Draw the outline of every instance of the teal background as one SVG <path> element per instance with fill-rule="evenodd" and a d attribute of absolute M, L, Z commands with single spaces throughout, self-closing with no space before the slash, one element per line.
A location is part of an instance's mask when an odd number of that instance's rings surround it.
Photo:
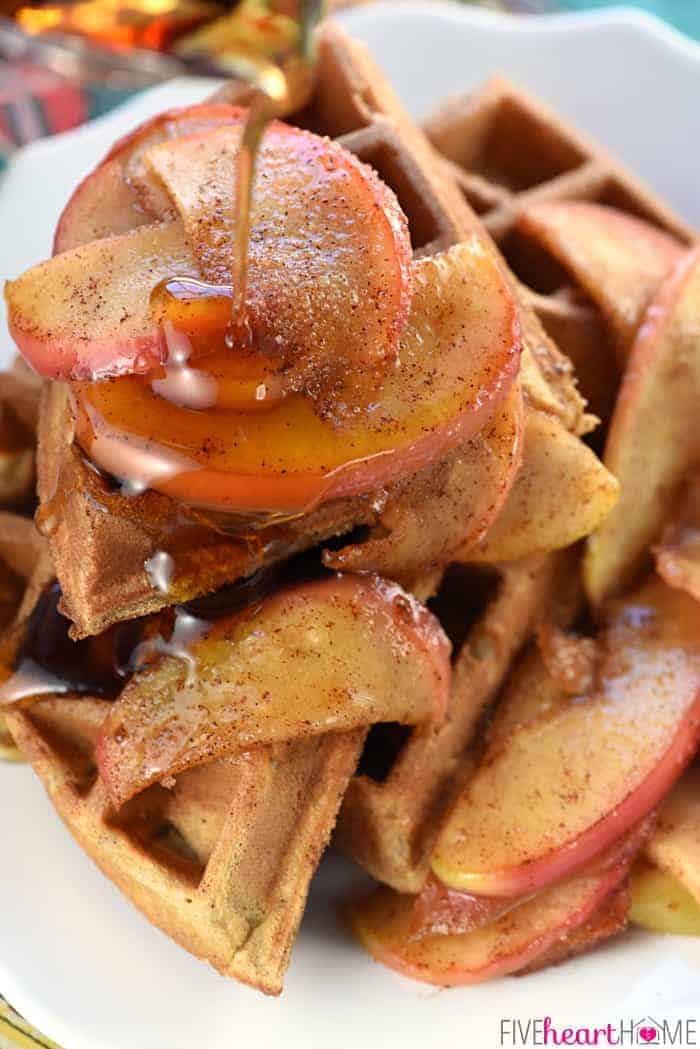
<path fill-rule="evenodd" d="M 655 14 L 689 35 L 700 40 L 700 0 L 627 0 L 626 6 L 632 6 Z M 565 10 L 582 10 L 614 6 L 609 0 L 559 0 L 551 6 Z"/>

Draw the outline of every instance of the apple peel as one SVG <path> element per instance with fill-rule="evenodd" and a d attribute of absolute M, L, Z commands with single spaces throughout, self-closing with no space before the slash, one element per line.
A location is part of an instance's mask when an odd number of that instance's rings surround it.
<path fill-rule="evenodd" d="M 437 841 L 432 861 L 432 872 L 447 886 L 478 894 L 510 897 L 538 890 L 561 879 L 597 855 L 655 808 L 672 787 L 693 755 L 700 739 L 700 606 L 683 593 L 653 577 L 626 599 L 611 606 L 600 642 L 602 655 L 598 673 L 598 687 L 591 696 L 570 701 L 563 708 L 513 731 L 483 761 L 455 803 Z"/>
<path fill-rule="evenodd" d="M 464 934 L 434 935 L 418 938 L 412 936 L 413 897 L 400 895 L 383 886 L 365 900 L 348 906 L 345 912 L 351 931 L 374 958 L 405 976 L 439 986 L 458 986 L 474 984 L 522 970 L 551 949 L 564 936 L 587 921 L 626 876 L 629 865 L 624 863 L 601 873 L 579 875 L 518 906 L 483 928 Z"/>

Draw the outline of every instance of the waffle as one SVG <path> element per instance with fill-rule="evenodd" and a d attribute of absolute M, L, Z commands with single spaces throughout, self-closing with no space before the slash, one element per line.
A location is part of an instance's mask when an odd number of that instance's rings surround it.
<path fill-rule="evenodd" d="M 547 332 L 575 364 L 581 389 L 593 413 L 608 420 L 617 387 L 618 371 L 614 361 L 614 338 L 588 294 L 576 284 L 552 253 L 544 249 L 540 238 L 527 233 L 517 221 L 532 205 L 553 201 L 589 201 L 610 206 L 641 218 L 685 244 L 693 243 L 697 234 L 632 174 L 587 137 L 572 128 L 543 104 L 502 77 L 493 78 L 475 92 L 448 101 L 426 121 L 427 136 L 444 157 L 449 172 L 498 245 L 512 270 L 524 286 L 524 294 Z"/>
<path fill-rule="evenodd" d="M 40 381 L 21 360 L 17 360 L 9 370 L 0 374 L 0 508 L 13 509 L 29 507 L 33 501 L 35 485 L 35 434 L 38 416 Z"/>
<path fill-rule="evenodd" d="M 5 710 L 6 728 L 0 720 L 0 756 L 11 759 L 28 758 L 69 831 L 101 869 L 154 923 L 181 945 L 222 972 L 272 995 L 279 993 L 308 892 L 309 884 L 331 832 L 346 785 L 358 762 L 365 736 L 362 730 L 240 752 L 181 774 L 168 788 L 156 784 L 116 812 L 97 773 L 94 748 L 100 726 L 112 703 L 86 695 L 56 695 Z M 0 514 L 0 554 L 27 585 L 16 616 L 16 625 L 1 638 L 3 664 L 12 662 L 25 635 L 19 628 L 28 619 L 54 573 L 46 544 L 29 519 Z"/>
<path fill-rule="evenodd" d="M 100 726 L 112 703 L 86 695 L 61 695 L 6 709 L 0 720 L 0 757 L 8 760 L 29 759 L 69 831 L 107 876 L 159 927 L 178 943 L 222 972 L 270 994 L 278 994 L 305 904 L 309 883 L 330 835 L 346 785 L 357 764 L 365 737 L 363 730 L 240 752 L 181 774 L 169 789 L 156 784 L 116 812 L 97 773 L 94 748 Z M 25 635 L 24 625 L 55 575 L 46 543 L 30 519 L 0 513 L 0 565 L 9 565 L 20 586 L 14 591 L 15 623 L 0 638 L 3 665 L 11 665 Z"/>
<path fill-rule="evenodd" d="M 181 774 L 172 790 L 153 786 L 116 814 L 96 773 L 93 754 L 97 732 L 110 703 L 86 697 L 48 698 L 6 715 L 12 734 L 42 780 L 55 807 L 71 833 L 104 873 L 159 927 L 190 952 L 212 964 L 217 970 L 270 994 L 279 994 L 311 879 L 327 841 L 345 785 L 356 764 L 363 738 L 363 732 L 245 752 Z"/>
<path fill-rule="evenodd" d="M 13 644 L 15 625 L 23 620 L 29 612 L 47 576 L 52 574 L 46 543 L 39 534 L 30 518 L 0 511 L 0 632 L 0 660 L 5 663 L 6 649 Z M 19 760 L 21 755 L 10 736 L 5 723 L 4 715 L 0 710 L 0 760 Z"/>
<path fill-rule="evenodd" d="M 371 767 L 351 780 L 341 811 L 335 837 L 338 846 L 380 881 L 402 892 L 418 893 L 428 872 L 430 852 L 439 828 L 441 815 L 472 766 L 465 752 L 499 693 L 514 660 L 539 623 L 545 619 L 566 620 L 578 592 L 576 579 L 577 551 L 569 550 L 557 554 L 535 557 L 495 567 L 454 566 L 447 574 L 434 607 L 453 640 L 453 677 L 447 720 L 439 727 L 424 725 L 400 736 L 388 769 L 385 756 L 393 750 L 386 726 L 378 726 L 370 735 L 365 761 Z M 373 742 L 383 757 L 379 767 L 371 768 Z"/>

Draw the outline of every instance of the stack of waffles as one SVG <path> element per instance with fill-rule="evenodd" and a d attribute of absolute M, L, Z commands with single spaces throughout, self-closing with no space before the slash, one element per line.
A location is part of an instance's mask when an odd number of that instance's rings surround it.
<path fill-rule="evenodd" d="M 407 217 L 415 258 L 438 257 L 452 246 L 477 237 L 484 251 L 495 252 L 518 301 L 523 347 L 519 383 L 524 408 L 523 447 L 512 451 L 515 481 L 481 492 L 451 483 L 450 461 L 428 476 L 416 475 L 388 499 L 339 500 L 301 519 L 278 522 L 246 542 L 181 513 L 178 503 L 154 491 L 127 496 L 87 462 L 75 442 L 67 389 L 55 381 L 44 388 L 38 425 L 38 533 L 32 525 L 33 448 L 28 434 L 36 423 L 37 386 L 21 367 L 3 380 L 3 396 L 27 439 L 11 446 L 13 465 L 1 475 L 0 578 L 5 662 L 18 657 L 60 584 L 60 609 L 76 645 L 95 645 L 109 628 L 204 596 L 320 545 L 327 567 L 346 573 L 379 573 L 430 606 L 452 641 L 451 687 L 445 719 L 412 727 L 382 724 L 237 750 L 162 779 L 117 808 L 97 770 L 96 740 L 113 701 L 96 694 L 56 694 L 6 707 L 0 742 L 7 757 L 21 752 L 33 765 L 61 818 L 88 854 L 154 924 L 221 972 L 272 994 L 279 993 L 314 871 L 335 829 L 335 844 L 394 894 L 389 899 L 425 901 L 450 815 L 507 732 L 544 716 L 562 692 L 573 695 L 589 667 L 585 637 L 570 641 L 576 672 L 572 686 L 567 630 L 584 616 L 580 542 L 600 525 L 617 497 L 617 484 L 598 456 L 601 434 L 609 425 L 626 354 L 652 293 L 693 237 L 692 231 L 602 152 L 502 79 L 436 113 L 423 132 L 415 126 L 364 49 L 329 27 L 321 35 L 316 86 L 309 106 L 287 120 L 337 140 L 373 168 L 396 195 Z M 625 927 L 629 861 L 641 848 L 657 857 L 663 845 L 644 819 L 631 836 L 624 874 L 583 913 L 509 967 L 520 970 L 562 959 Z M 600 204 L 636 218 L 659 238 L 632 293 L 609 279 L 620 260 L 576 251 L 577 237 L 593 245 Z M 373 952 L 396 964 L 367 934 L 368 910 L 352 913 L 352 923 Z M 152 566 L 163 551 L 176 567 L 168 588 L 160 586 Z M 429 973 L 399 962 L 398 967 L 437 982 L 453 982 L 444 972 Z M 223 101 L 245 104 L 246 92 L 237 86 L 223 88 Z M 479 436 L 468 445 L 477 458 Z"/>

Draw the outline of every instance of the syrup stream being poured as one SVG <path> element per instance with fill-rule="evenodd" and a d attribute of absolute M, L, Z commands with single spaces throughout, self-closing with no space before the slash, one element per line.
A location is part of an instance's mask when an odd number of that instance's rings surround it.
<path fill-rule="evenodd" d="M 248 251 L 250 232 L 250 219 L 256 161 L 265 130 L 272 119 L 283 116 L 307 102 L 311 90 L 313 66 L 313 30 L 320 18 L 324 7 L 323 0 L 298 0 L 298 4 L 287 4 L 281 38 L 272 48 L 271 53 L 254 55 L 236 49 L 234 29 L 230 46 L 225 44 L 216 57 L 221 64 L 230 66 L 232 73 L 248 81 L 255 93 L 243 131 L 236 165 L 232 225 L 232 286 L 231 323 L 227 338 L 229 348 L 249 349 L 253 340 L 247 310 Z M 272 1 L 266 5 L 274 17 L 277 5 Z M 242 4 L 240 9 L 242 17 L 246 4 Z M 298 9 L 290 14 L 289 7 Z"/>

